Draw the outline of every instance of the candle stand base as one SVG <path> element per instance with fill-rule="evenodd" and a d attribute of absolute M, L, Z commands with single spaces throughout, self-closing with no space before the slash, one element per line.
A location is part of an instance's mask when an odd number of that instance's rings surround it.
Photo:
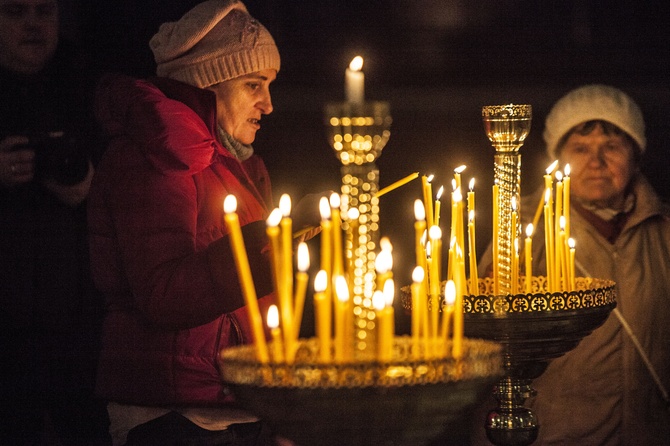
<path fill-rule="evenodd" d="M 577 278 L 576 291 L 547 293 L 543 288 L 546 282 L 544 277 L 533 277 L 533 294 L 495 296 L 489 293 L 492 288 L 492 279 L 480 279 L 480 292 L 484 288 L 485 294 L 477 296 L 464 296 L 465 335 L 486 339 L 500 343 L 502 347 L 505 375 L 492 390 L 499 406 L 490 411 L 485 424 L 487 436 L 492 443 L 499 446 L 522 446 L 532 444 L 538 436 L 539 423 L 534 413 L 522 405 L 527 398 L 535 395 L 535 390 L 531 387 L 532 381 L 545 371 L 551 360 L 561 356 L 575 348 L 584 337 L 603 324 L 616 305 L 616 295 L 614 281 L 586 278 Z"/>
<path fill-rule="evenodd" d="M 441 444 L 467 444 L 468 433 L 466 426 L 475 408 L 482 404 L 492 385 L 502 376 L 503 368 L 500 345 L 487 341 L 464 338 L 464 357 L 459 360 L 448 358 L 424 360 L 414 359 L 416 352 L 411 337 L 394 337 L 392 360 L 380 362 L 363 354 L 348 363 L 319 363 L 317 339 L 301 340 L 295 363 L 259 364 L 250 345 L 223 350 L 220 355 L 222 379 L 242 406 L 268 422 L 275 431 L 301 446 L 367 446 L 371 445 L 410 446 Z"/>

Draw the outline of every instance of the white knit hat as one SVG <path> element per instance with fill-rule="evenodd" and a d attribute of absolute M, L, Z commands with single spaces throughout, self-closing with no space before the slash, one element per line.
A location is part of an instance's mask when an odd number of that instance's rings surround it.
<path fill-rule="evenodd" d="M 157 65 L 157 75 L 181 81 L 197 87 L 202 88 L 247 74 L 266 69 L 280 70 L 280 56 L 274 40 L 267 29 L 250 15 L 242 2 L 235 0 L 209 0 L 197 5 L 176 22 L 163 23 L 149 42 Z"/>
<path fill-rule="evenodd" d="M 560 140 L 574 127 L 587 121 L 598 120 L 610 122 L 628 134 L 638 145 L 642 154 L 646 149 L 645 126 L 643 116 L 639 107 L 628 95 L 616 88 L 604 85 L 595 84 L 581 87 L 573 90 L 557 101 L 547 116 L 543 136 L 546 143 L 547 153 L 551 159 L 557 158 L 557 146 Z"/>

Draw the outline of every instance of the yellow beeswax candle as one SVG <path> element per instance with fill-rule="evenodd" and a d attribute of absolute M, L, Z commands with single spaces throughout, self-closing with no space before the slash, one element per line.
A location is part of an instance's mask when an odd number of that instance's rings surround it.
<path fill-rule="evenodd" d="M 431 182 L 434 176 L 432 175 L 426 177 L 425 174 L 422 178 L 422 186 L 424 202 L 426 216 L 428 228 L 434 224 L 433 218 L 434 216 L 433 206 L 433 202 L 432 187 Z"/>
<path fill-rule="evenodd" d="M 568 240 L 565 233 L 565 216 L 560 216 L 559 233 L 557 240 L 557 250 L 560 250 L 560 254 L 556 257 L 560 260 L 558 267 L 561 277 L 560 285 L 561 283 L 561 290 L 568 290 L 570 286 L 570 281 L 568 269 L 569 267 L 569 255 Z"/>
<path fill-rule="evenodd" d="M 448 280 L 445 285 L 444 306 L 441 323 L 441 337 L 445 343 L 445 356 L 449 355 L 447 349 L 446 351 L 447 342 L 449 335 L 451 320 L 453 318 L 454 306 L 456 298 L 456 290 L 454 280 Z"/>
<path fill-rule="evenodd" d="M 341 199 L 339 195 L 333 192 L 330 197 L 331 216 L 333 240 L 333 255 L 332 276 L 341 275 L 344 273 L 343 269 L 342 248 L 343 250 L 342 241 L 342 235 L 340 209 Z"/>
<path fill-rule="evenodd" d="M 444 187 L 442 185 L 438 190 L 436 196 L 434 212 L 434 225 L 439 225 L 440 220 L 441 206 L 441 197 L 444 191 Z"/>
<path fill-rule="evenodd" d="M 566 217 L 565 226 L 565 233 L 567 238 L 570 239 L 570 175 L 571 169 L 569 164 L 566 164 L 564 168 L 563 189 L 563 213 Z"/>
<path fill-rule="evenodd" d="M 272 342 L 272 358 L 275 363 L 278 363 L 284 361 L 281 330 L 279 327 L 279 312 L 276 305 L 271 305 L 268 310 L 267 317 L 267 324 L 271 334 Z"/>
<path fill-rule="evenodd" d="M 320 256 L 321 262 L 320 269 L 325 272 L 327 281 L 326 288 L 324 291 L 328 300 L 330 301 L 332 295 L 331 291 L 332 263 L 333 259 L 332 255 L 333 249 L 332 233 L 331 210 L 328 198 L 324 197 L 321 197 L 319 204 L 321 218 L 320 227 L 321 225 L 320 240 Z"/>
<path fill-rule="evenodd" d="M 391 339 L 386 335 L 389 329 L 388 325 L 389 325 L 388 315 L 385 311 L 385 301 L 383 293 L 381 290 L 377 290 L 373 293 L 372 302 L 373 307 L 375 310 L 375 317 L 377 321 L 377 360 L 384 362 L 390 360 L 390 352 L 391 350 L 390 345 Z"/>
<path fill-rule="evenodd" d="M 532 237 L 534 228 L 531 222 L 526 228 L 526 235 L 524 247 L 525 267 L 526 291 L 527 295 L 532 293 Z"/>
<path fill-rule="evenodd" d="M 389 336 L 391 339 L 391 345 L 395 332 L 394 310 L 393 305 L 395 293 L 395 284 L 393 278 L 389 278 L 385 283 L 382 291 L 385 299 L 385 311 L 390 314 L 389 318 L 390 318 Z"/>
<path fill-rule="evenodd" d="M 411 317 L 411 331 L 413 346 L 413 358 L 419 358 L 419 350 L 420 338 L 422 331 L 422 310 L 421 308 L 424 303 L 425 297 L 421 295 L 421 289 L 425 274 L 424 269 L 420 266 L 416 266 L 412 273 L 411 296 L 412 300 Z"/>
<path fill-rule="evenodd" d="M 452 356 L 457 359 L 462 358 L 462 349 L 464 328 L 463 325 L 463 302 L 464 286 L 462 269 L 464 269 L 464 265 L 462 253 L 458 247 L 455 252 L 456 264 L 456 270 L 454 280 L 455 289 L 456 293 L 454 305 L 453 324 L 452 349 Z"/>
<path fill-rule="evenodd" d="M 314 282 L 314 293 L 315 329 L 318 341 L 319 349 L 319 358 L 321 362 L 329 362 L 331 359 L 331 336 L 332 326 L 331 317 L 332 313 L 330 300 L 326 296 L 325 292 L 329 279 L 326 271 L 320 270 L 316 275 Z"/>
<path fill-rule="evenodd" d="M 347 259 L 348 277 L 354 277 L 355 261 L 358 257 L 359 243 L 359 229 L 360 225 L 359 221 L 360 215 L 360 211 L 354 207 L 350 207 L 347 212 L 347 220 L 349 225 L 349 229 L 346 235 L 350 237 L 350 258 Z"/>
<path fill-rule="evenodd" d="M 415 172 L 379 190 L 376 194 L 377 197 L 381 197 L 387 193 L 392 191 L 408 183 L 418 177 L 419 172 Z"/>
<path fill-rule="evenodd" d="M 294 340 L 299 337 L 307 287 L 308 275 L 307 271 L 308 271 L 310 264 L 310 259 L 308 246 L 304 241 L 298 244 L 297 255 L 297 267 L 298 271 L 296 275 L 296 283 L 294 301 Z"/>
<path fill-rule="evenodd" d="M 475 295 L 479 295 L 479 289 L 477 265 L 476 241 L 475 238 L 475 211 L 470 209 L 468 219 L 468 239 L 469 245 L 468 250 L 470 277 L 470 294 Z"/>
<path fill-rule="evenodd" d="M 266 232 L 270 243 L 271 257 L 271 262 L 274 284 L 274 288 L 278 293 L 280 289 L 283 289 L 283 285 L 281 282 L 283 279 L 281 267 L 282 263 L 280 237 L 280 230 L 279 225 L 282 218 L 282 214 L 280 208 L 274 208 L 266 221 L 267 225 Z"/>
<path fill-rule="evenodd" d="M 291 200 L 289 194 L 282 194 L 279 201 L 279 208 L 282 214 L 282 218 L 280 222 L 281 236 L 281 289 L 277 289 L 279 296 L 279 308 L 281 315 L 281 324 L 287 361 L 290 362 L 293 356 L 293 348 L 295 344 L 293 340 L 295 331 L 293 313 L 294 313 L 293 292 L 293 241 L 291 211 Z"/>
<path fill-rule="evenodd" d="M 347 344 L 354 341 L 347 338 L 347 322 L 348 318 L 347 315 L 349 296 L 349 290 L 347 282 L 343 276 L 339 275 L 335 277 L 335 335 L 335 360 L 340 363 L 346 359 L 348 349 Z"/>
<path fill-rule="evenodd" d="M 569 264 L 568 268 L 569 274 L 569 287 L 568 291 L 575 291 L 576 286 L 575 281 L 575 241 L 572 237 L 568 239 L 569 255 Z"/>
<path fill-rule="evenodd" d="M 416 199 L 414 203 L 414 208 L 415 222 L 414 226 L 415 232 L 415 253 L 417 266 L 421 266 L 425 271 L 426 267 L 425 261 L 426 259 L 426 254 L 424 246 L 422 242 L 426 229 L 425 212 L 425 208 L 423 203 L 420 199 Z"/>
<path fill-rule="evenodd" d="M 512 251 L 511 277 L 511 294 L 517 294 L 518 290 L 518 217 L 516 196 L 512 196 L 511 199 L 511 208 L 512 210 L 511 215 L 510 232 L 509 237 L 511 244 Z"/>
<path fill-rule="evenodd" d="M 558 165 L 558 160 L 554 160 L 546 169 L 544 177 L 545 192 L 548 189 L 552 190 L 553 195 L 553 184 L 552 175 L 554 171 Z M 532 222 L 534 228 L 538 228 L 539 219 L 543 212 L 544 207 L 546 199 L 544 193 L 539 201 L 537 209 Z"/>
<path fill-rule="evenodd" d="M 492 208 L 493 206 L 492 214 L 493 222 L 492 227 L 493 231 L 492 238 L 492 244 L 493 290 L 493 295 L 499 295 L 499 253 L 498 244 L 500 228 L 499 227 L 499 186 L 496 181 L 492 187 L 493 192 L 492 195 Z"/>
<path fill-rule="evenodd" d="M 459 189 L 462 187 L 461 179 L 461 175 L 466 169 L 466 165 L 462 165 L 454 169 L 454 175 L 455 185 L 454 190 Z"/>
<path fill-rule="evenodd" d="M 236 213 L 237 201 L 234 195 L 227 195 L 224 201 L 224 219 L 230 235 L 230 242 L 234 255 L 234 259 L 247 310 L 253 338 L 257 359 L 262 363 L 267 363 L 269 358 L 263 325 L 254 285 L 238 217 Z"/>
<path fill-rule="evenodd" d="M 553 222 L 551 204 L 551 189 L 547 189 L 545 195 L 544 223 L 545 237 L 545 247 L 547 276 L 548 292 L 556 292 L 555 279 L 555 273 L 554 262 L 555 264 L 553 229 Z"/>
<path fill-rule="evenodd" d="M 437 337 L 437 322 L 439 314 L 440 277 L 439 266 L 439 241 L 441 237 L 441 229 L 437 226 L 434 225 L 429 228 L 429 236 L 431 247 L 431 256 L 429 284 L 430 288 L 431 312 L 431 334 L 433 337 Z"/>

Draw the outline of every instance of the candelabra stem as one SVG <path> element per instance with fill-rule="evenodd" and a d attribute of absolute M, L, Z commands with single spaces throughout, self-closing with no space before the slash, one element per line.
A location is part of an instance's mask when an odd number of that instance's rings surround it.
<path fill-rule="evenodd" d="M 499 233 L 496 241 L 497 245 L 497 259 L 493 260 L 498 264 L 498 284 L 500 294 L 506 295 L 512 293 L 512 259 L 515 253 L 513 244 L 519 229 L 518 218 L 514 228 L 512 224 L 513 198 L 517 205 L 520 201 L 520 181 L 521 155 L 517 152 L 498 152 L 494 158 L 495 163 L 494 170 L 495 180 L 498 185 L 498 211 Z M 514 210 L 518 212 L 518 207 Z"/>
<path fill-rule="evenodd" d="M 523 406 L 524 401 L 528 398 L 535 395 L 536 391 L 531 386 L 532 379 L 518 378 L 507 376 L 502 378 L 494 389 L 493 394 L 499 403 L 499 407 L 488 413 L 486 427 L 487 438 L 496 446 L 526 446 L 531 444 L 536 440 L 539 428 L 536 415 L 529 409 Z"/>

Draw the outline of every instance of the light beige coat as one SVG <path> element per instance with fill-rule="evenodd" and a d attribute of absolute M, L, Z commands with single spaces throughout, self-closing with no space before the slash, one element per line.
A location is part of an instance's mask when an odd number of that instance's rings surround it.
<path fill-rule="evenodd" d="M 658 387 L 616 315 L 612 313 L 605 324 L 584 339 L 573 351 L 551 362 L 544 374 L 534 381 L 533 386 L 539 394 L 525 403 L 536 412 L 540 424 L 539 437 L 535 445 L 670 445 L 670 411 L 663 400 Z M 646 180 L 640 176 L 634 182 L 636 205 L 621 234 L 614 244 L 610 244 L 573 210 L 571 217 L 571 233 L 577 244 L 577 275 L 615 280 L 617 284 L 617 308 L 629 325 L 649 358 L 665 389 L 670 388 L 670 213 Z M 545 274 L 544 243 L 534 243 L 534 273 Z M 535 209 L 539 200 L 540 194 L 522 204 L 522 209 Z M 544 240 L 544 234 L 536 233 L 533 240 Z"/>

